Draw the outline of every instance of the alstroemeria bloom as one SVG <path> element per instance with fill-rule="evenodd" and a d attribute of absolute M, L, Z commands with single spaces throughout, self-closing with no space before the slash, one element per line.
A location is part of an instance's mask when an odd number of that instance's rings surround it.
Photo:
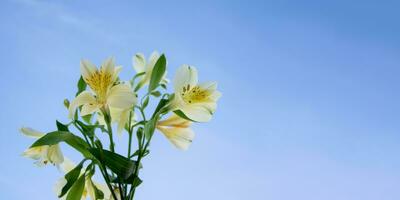
<path fill-rule="evenodd" d="M 151 76 L 152 71 L 157 61 L 160 57 L 159 53 L 155 51 L 150 55 L 150 56 L 148 61 L 146 63 L 146 59 L 143 53 L 137 53 L 133 58 L 133 67 L 137 73 L 143 73 L 145 74 L 140 77 L 140 80 L 138 84 L 139 88 L 148 84 L 149 84 Z M 163 78 L 160 82 L 165 84 L 168 83 L 168 79 L 166 79 L 166 73 L 167 75 L 166 71 Z"/>
<path fill-rule="evenodd" d="M 96 200 L 96 198 L 95 191 L 96 193 L 95 187 L 99 190 L 103 192 L 104 196 L 103 200 L 110 200 L 109 196 L 110 197 L 111 193 L 106 184 L 99 184 L 92 181 L 91 177 L 85 175 L 85 185 L 82 194 L 81 200 L 86 200 L 88 196 L 91 200 Z M 57 195 L 58 196 L 60 195 L 63 187 L 67 184 L 67 180 L 63 177 L 56 182 L 56 183 L 54 187 L 54 191 Z M 73 162 L 68 159 L 66 159 L 66 160 L 61 166 L 62 171 L 66 174 L 67 173 L 75 168 L 76 166 Z M 65 200 L 68 196 L 68 192 L 59 199 L 64 200 Z M 84 170 L 86 169 L 82 169 L 80 175 L 83 175 Z"/>
<path fill-rule="evenodd" d="M 190 145 L 191 144 L 195 134 L 194 133 L 190 128 L 190 126 L 192 122 L 182 118 L 174 114 L 165 120 L 159 121 L 156 126 L 158 130 L 160 130 L 173 145 L 179 149 L 183 150 L 187 150 Z"/>
<path fill-rule="evenodd" d="M 35 162 L 38 166 L 42 166 L 47 164 L 50 163 L 56 165 L 57 165 L 61 164 L 64 160 L 63 154 L 62 153 L 58 144 L 54 145 L 48 145 L 33 147 L 26 150 L 22 155 L 29 158 L 36 160 L 36 162 Z M 35 130 L 31 128 L 24 127 L 19 130 L 26 136 L 38 139 L 45 135 L 44 133 Z"/>
<path fill-rule="evenodd" d="M 174 79 L 174 84 L 175 96 L 173 101 L 170 107 L 173 111 L 178 110 L 182 111 L 188 118 L 194 121 L 201 122 L 206 122 L 210 120 L 212 116 L 216 109 L 217 104 L 216 103 L 222 94 L 216 90 L 217 86 L 217 82 L 209 82 L 198 84 L 198 76 L 196 68 L 192 66 L 186 65 L 182 65 L 178 70 Z"/>
<path fill-rule="evenodd" d="M 92 113 L 102 108 L 112 107 L 122 109 L 127 109 L 132 107 L 136 101 L 136 97 L 129 86 L 130 85 L 124 84 L 116 84 L 121 67 L 115 67 L 113 59 L 109 58 L 101 66 L 98 70 L 95 65 L 86 60 L 82 60 L 80 66 L 83 79 L 87 84 L 91 88 L 92 92 L 84 91 L 77 96 L 71 103 L 69 107 L 69 117 L 72 118 L 75 113 L 77 107 L 82 105 L 81 116 L 84 116 Z"/>

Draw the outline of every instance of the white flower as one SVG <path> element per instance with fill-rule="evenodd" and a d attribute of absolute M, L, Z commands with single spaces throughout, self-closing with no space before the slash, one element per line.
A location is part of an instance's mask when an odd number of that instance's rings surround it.
<path fill-rule="evenodd" d="M 64 160 L 64 158 L 62 153 L 58 144 L 54 144 L 56 145 L 48 145 L 33 147 L 26 150 L 22 155 L 29 158 L 36 160 L 35 164 L 36 163 L 39 166 L 43 166 L 49 163 L 59 166 L 57 165 L 61 164 Z M 31 128 L 24 127 L 19 130 L 26 136 L 38 139 L 45 135 L 44 133 L 35 130 Z"/>
<path fill-rule="evenodd" d="M 95 187 L 99 190 L 103 192 L 104 196 L 103 200 L 110 200 L 109 196 L 110 197 L 111 193 L 106 184 L 100 184 L 93 181 L 92 180 L 90 176 L 86 175 L 85 176 L 85 185 L 82 194 L 81 200 L 86 200 L 88 196 L 91 200 L 96 200 L 95 196 L 96 198 L 95 191 L 96 193 Z M 67 184 L 67 180 L 63 177 L 56 182 L 56 183 L 54 187 L 54 191 L 58 196 L 62 193 L 62 188 Z M 61 166 L 61 168 L 65 174 L 74 169 L 76 166 L 72 161 L 66 158 L 64 163 Z M 64 200 L 65 200 L 68 195 L 68 192 L 59 199 Z M 80 176 L 85 174 L 84 173 L 85 169 L 82 169 L 81 172 Z"/>
<path fill-rule="evenodd" d="M 110 107 L 122 109 L 126 109 L 130 108 L 134 105 L 136 101 L 136 97 L 132 91 L 128 84 L 116 84 L 121 67 L 115 67 L 113 59 L 110 58 L 105 61 L 98 70 L 95 65 L 86 60 L 81 60 L 81 70 L 82 76 L 84 80 L 89 86 L 93 92 L 84 91 L 77 96 L 71 103 L 69 107 L 69 117 L 72 118 L 76 111 L 76 108 L 82 105 L 81 116 L 84 116 L 92 113 L 102 108 L 106 108 Z"/>
<path fill-rule="evenodd" d="M 206 122 L 210 120 L 212 116 L 216 109 L 217 104 L 216 103 L 222 94 L 216 90 L 217 86 L 217 82 L 209 82 L 198 84 L 198 77 L 196 68 L 192 66 L 186 65 L 182 65 L 178 70 L 174 79 L 174 84 L 175 96 L 173 101 L 170 107 L 173 111 L 178 110 L 182 111 L 188 118 L 194 121 L 201 122 Z"/>
<path fill-rule="evenodd" d="M 143 73 L 145 74 L 140 77 L 140 81 L 138 83 L 138 88 L 140 88 L 148 84 L 149 84 L 151 78 L 151 74 L 154 67 L 157 61 L 160 57 L 159 53 L 155 50 L 150 56 L 148 62 L 146 62 L 145 55 L 141 53 L 137 53 L 133 58 L 133 67 L 137 73 Z M 166 73 L 167 75 L 166 71 L 163 78 L 160 82 L 165 84 L 168 83 L 168 79 L 166 79 Z"/>
<path fill-rule="evenodd" d="M 160 130 L 173 145 L 179 149 L 183 150 L 187 150 L 190 145 L 191 144 L 195 134 L 194 133 L 190 128 L 191 122 L 178 116 L 174 114 L 165 120 L 159 121 L 156 126 L 158 130 Z"/>

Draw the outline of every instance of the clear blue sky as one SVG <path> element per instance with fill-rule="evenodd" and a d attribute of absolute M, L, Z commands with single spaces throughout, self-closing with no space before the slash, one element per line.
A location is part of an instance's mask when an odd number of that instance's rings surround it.
<path fill-rule="evenodd" d="M 0 49 L 1 71 L 0 76 L 1 108 L 0 144 L 1 160 L 0 199 L 34 199 L 47 200 L 56 199 L 51 189 L 61 174 L 52 166 L 40 169 L 33 166 L 32 161 L 21 157 L 21 152 L 34 141 L 23 136 L 16 130 L 23 125 L 46 131 L 55 130 L 55 118 L 65 122 L 67 113 L 62 104 L 63 98 L 71 98 L 75 91 L 75 83 L 79 75 L 79 60 L 86 57 L 97 64 L 112 54 L 123 67 L 123 79 L 132 74 L 131 56 L 138 51 L 147 54 L 154 50 L 166 53 L 169 62 L 168 70 L 170 79 L 178 66 L 185 63 L 197 66 L 202 81 L 217 80 L 223 96 L 219 102 L 219 107 L 212 122 L 195 126 L 196 138 L 188 152 L 181 152 L 175 149 L 160 135 L 153 141 L 151 156 L 145 161 L 142 176 L 144 182 L 138 193 L 138 200 L 193 200 L 216 199 L 241 200 L 245 199 L 264 200 L 396 200 L 400 199 L 400 23 L 399 2 L 393 1 L 259 1 L 83 1 L 5 0 L 0 2 Z M 73 158 L 78 157 L 64 145 L 64 153 Z"/>

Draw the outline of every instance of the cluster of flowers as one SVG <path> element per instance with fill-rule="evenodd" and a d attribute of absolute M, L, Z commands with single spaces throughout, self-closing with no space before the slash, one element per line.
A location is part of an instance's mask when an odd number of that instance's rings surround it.
<path fill-rule="evenodd" d="M 136 54 L 133 58 L 133 67 L 137 73 L 130 81 L 119 80 L 120 66 L 115 66 L 114 59 L 108 59 L 98 68 L 87 60 L 81 60 L 81 77 L 78 83 L 78 92 L 72 101 L 65 100 L 64 104 L 68 108 L 70 121 L 67 125 L 57 121 L 57 130 L 46 134 L 27 127 L 20 128 L 24 135 L 38 139 L 22 155 L 36 160 L 36 165 L 43 166 L 50 163 L 59 167 L 66 174 L 57 183 L 55 189 L 59 199 L 78 200 L 89 198 L 93 200 L 102 199 L 133 199 L 137 186 L 142 182 L 138 176 L 141 168 L 141 159 L 149 154 L 148 148 L 154 132 L 158 130 L 178 149 L 186 150 L 190 145 L 194 137 L 194 132 L 190 127 L 193 122 L 208 122 L 216 109 L 216 102 L 222 94 L 216 89 L 218 85 L 214 82 L 198 84 L 198 76 L 196 68 L 185 64 L 179 68 L 173 80 L 174 91 L 171 95 L 165 91 L 169 81 L 166 77 L 166 57 L 154 52 L 147 61 L 142 53 Z M 119 135 L 125 130 L 129 135 L 127 155 L 123 156 L 115 152 L 112 126 L 115 122 Z M 82 154 L 84 158 L 79 164 L 75 164 L 63 155 L 59 145 L 60 142 L 64 142 Z M 150 98 L 160 99 L 151 116 L 146 116 Z M 105 184 L 98 183 L 92 180 L 97 169 L 104 178 Z M 107 134 L 109 141 L 102 141 L 98 135 L 100 131 Z M 81 133 L 83 137 L 78 136 L 69 131 L 72 126 Z M 139 90 L 147 88 L 142 98 L 138 98 Z M 132 145 L 135 134 L 138 145 Z M 109 149 L 103 148 L 103 143 L 109 143 Z M 133 151 L 134 146 L 138 149 Z"/>

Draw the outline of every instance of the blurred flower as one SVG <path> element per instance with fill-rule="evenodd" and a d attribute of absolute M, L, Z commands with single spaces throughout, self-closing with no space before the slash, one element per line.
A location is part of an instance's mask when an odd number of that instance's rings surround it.
<path fill-rule="evenodd" d="M 140 77 L 140 81 L 138 83 L 138 88 L 140 88 L 148 84 L 149 84 L 151 76 L 152 71 L 156 63 L 160 56 L 158 52 L 154 51 L 150 56 L 148 62 L 146 62 L 146 59 L 143 53 L 137 53 L 133 58 L 133 67 L 137 73 L 145 73 Z M 168 73 L 165 73 L 163 78 L 161 81 L 162 85 L 168 83 L 168 79 L 166 79 L 166 74 Z"/>
<path fill-rule="evenodd" d="M 36 160 L 35 164 L 39 166 L 43 166 L 49 163 L 59 166 L 57 165 L 61 164 L 64 160 L 64 158 L 62 153 L 58 144 L 54 145 L 48 145 L 33 147 L 26 150 L 22 155 L 29 158 Z M 25 127 L 24 127 L 19 130 L 26 136 L 38 139 L 45 135 L 44 133 L 35 130 L 31 128 Z"/>
<path fill-rule="evenodd" d="M 84 91 L 77 96 L 70 104 L 69 109 L 69 117 L 72 118 L 75 113 L 77 107 L 82 105 L 81 116 L 84 116 L 92 113 L 100 109 L 110 107 L 122 109 L 126 109 L 130 108 L 134 105 L 136 101 L 136 97 L 132 91 L 128 84 L 117 84 L 118 75 L 122 67 L 115 67 L 113 59 L 110 58 L 105 61 L 98 70 L 95 65 L 86 60 L 81 60 L 81 70 L 82 76 L 84 80 L 89 86 L 93 92 Z"/>
<path fill-rule="evenodd" d="M 194 121 L 201 122 L 206 122 L 210 120 L 217 106 L 216 102 L 220 98 L 221 94 L 220 92 L 216 90 L 217 86 L 217 82 L 209 82 L 198 84 L 198 76 L 196 68 L 192 66 L 186 65 L 182 65 L 178 70 L 174 79 L 174 84 L 175 96 L 173 101 L 170 107 L 173 111 L 178 110 L 182 111 L 188 118 Z"/>
<path fill-rule="evenodd" d="M 174 114 L 165 120 L 159 121 L 157 124 L 157 129 L 161 131 L 172 144 L 179 149 L 183 150 L 187 150 L 190 145 L 191 144 L 195 134 L 194 133 L 190 128 L 191 122 L 178 116 Z"/>

